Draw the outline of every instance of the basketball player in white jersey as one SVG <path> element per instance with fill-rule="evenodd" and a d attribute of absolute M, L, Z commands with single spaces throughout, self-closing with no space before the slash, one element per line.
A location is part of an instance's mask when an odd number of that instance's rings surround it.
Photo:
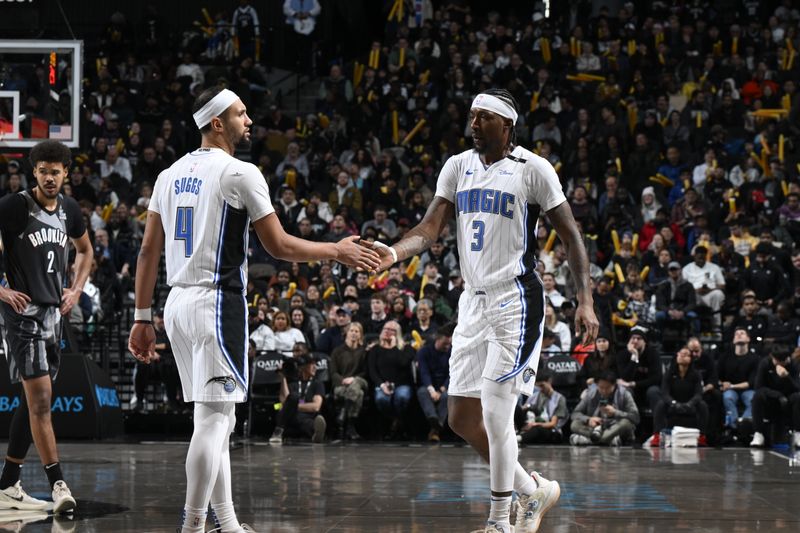
<path fill-rule="evenodd" d="M 145 232 L 137 264 L 135 322 L 130 334 L 129 349 L 136 358 L 146 363 L 154 356 L 155 333 L 151 321 L 151 305 L 161 251 L 165 249 L 168 284 L 172 287 L 166 303 L 164 317 L 181 379 L 185 402 L 195 402 L 193 434 L 186 459 L 187 491 L 180 533 L 203 533 L 210 501 L 218 533 L 239 533 L 253 530 L 237 521 L 232 501 L 229 438 L 235 424 L 235 403 L 245 401 L 248 388 L 247 341 L 247 271 L 248 229 L 251 221 L 261 243 L 271 255 L 286 262 L 332 259 L 363 270 L 373 270 L 379 265 L 379 254 L 358 244 L 358 237 L 349 237 L 337 243 L 314 243 L 286 235 L 274 211 L 265 179 L 256 166 L 233 158 L 236 145 L 249 143 L 251 121 L 241 100 L 231 90 L 214 88 L 199 95 L 192 115 L 203 136 L 201 147 L 183 157 L 159 175 L 150 202 Z"/>
<path fill-rule="evenodd" d="M 584 330 L 584 343 L 594 339 L 598 329 L 588 277 L 589 262 L 572 214 L 554 170 L 548 161 L 515 144 L 516 103 L 508 91 L 493 89 L 476 96 L 469 113 L 475 148 L 449 158 L 439 174 L 436 194 L 423 220 L 393 247 L 375 246 L 382 256 L 381 269 L 423 252 L 436 240 L 449 220 L 456 216 L 460 268 L 467 286 L 459 301 L 458 324 L 453 337 L 453 348 L 450 360 L 449 423 L 490 465 L 491 511 L 484 532 L 507 533 L 514 531 L 509 521 L 513 489 L 519 493 L 516 517 L 516 533 L 537 532 L 543 514 L 559 500 L 560 486 L 534 472 L 529 475 L 517 461 L 517 445 L 513 423 L 514 406 L 520 393 L 531 395 L 540 353 L 544 316 L 544 295 L 541 281 L 535 271 L 536 225 L 540 210 L 545 212 L 567 249 L 579 301 L 575 322 L 576 330 Z"/>

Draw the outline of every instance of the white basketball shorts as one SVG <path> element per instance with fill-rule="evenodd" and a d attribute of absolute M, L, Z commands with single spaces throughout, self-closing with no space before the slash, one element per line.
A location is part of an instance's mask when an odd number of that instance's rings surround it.
<path fill-rule="evenodd" d="M 181 381 L 184 401 L 217 402 L 242 402 L 246 400 L 248 389 L 248 367 L 247 362 L 248 332 L 246 300 L 241 291 L 215 290 L 204 287 L 173 287 L 168 296 L 164 312 L 165 327 L 172 346 Z"/>
<path fill-rule="evenodd" d="M 462 294 L 459 302 L 458 323 L 453 336 L 450 364 L 450 384 L 448 395 L 480 398 L 481 384 L 484 378 L 502 383 L 511 382 L 516 392 L 530 395 L 533 389 L 537 367 L 539 362 L 544 324 L 544 307 L 545 299 L 542 284 L 537 274 L 533 272 L 514 279 L 485 287 L 468 287 Z"/>

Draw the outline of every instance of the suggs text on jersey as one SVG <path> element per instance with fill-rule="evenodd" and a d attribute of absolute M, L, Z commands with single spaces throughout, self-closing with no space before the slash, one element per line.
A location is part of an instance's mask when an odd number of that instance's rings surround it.
<path fill-rule="evenodd" d="M 515 195 L 510 193 L 492 189 L 473 188 L 468 190 L 460 191 L 456 192 L 457 200 L 457 210 L 458 214 L 465 213 L 473 213 L 480 212 L 498 215 L 512 219 L 514 214 L 513 209 L 515 202 Z"/>
<path fill-rule="evenodd" d="M 182 177 L 184 178 L 174 180 L 174 191 L 176 195 L 187 192 L 199 195 L 203 180 L 201 179 L 189 177 Z"/>

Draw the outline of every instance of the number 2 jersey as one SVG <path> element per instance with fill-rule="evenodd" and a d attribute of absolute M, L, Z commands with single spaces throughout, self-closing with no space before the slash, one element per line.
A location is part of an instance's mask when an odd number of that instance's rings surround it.
<path fill-rule="evenodd" d="M 455 204 L 457 227 L 457 239 L 462 275 L 468 287 L 483 287 L 509 280 L 534 270 L 536 262 L 536 227 L 541 210 L 548 211 L 566 201 L 556 172 L 548 161 L 517 145 L 508 156 L 486 167 L 474 149 L 450 157 L 445 163 L 438 177 L 436 194 Z"/>
<path fill-rule="evenodd" d="M 79 205 L 74 199 L 58 194 L 56 206 L 51 212 L 40 205 L 29 190 L 0 198 L 0 234 L 2 238 L 5 269 L 9 287 L 30 296 L 32 304 L 43 306 L 60 306 L 63 286 L 67 283 L 66 273 L 70 238 L 77 239 L 85 233 L 86 229 Z"/>
<path fill-rule="evenodd" d="M 212 289 L 221 288 L 245 292 L 247 283 L 247 265 L 248 231 L 250 220 L 257 220 L 274 212 L 265 178 L 254 164 L 240 161 L 219 148 L 200 148 L 184 156 L 160 174 L 156 182 L 149 208 L 160 215 L 164 230 L 167 279 L 170 286 L 203 286 Z"/>

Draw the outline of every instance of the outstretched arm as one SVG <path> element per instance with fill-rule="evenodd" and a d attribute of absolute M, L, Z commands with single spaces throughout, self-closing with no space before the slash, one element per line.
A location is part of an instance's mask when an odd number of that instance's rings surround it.
<path fill-rule="evenodd" d="M 454 218 L 455 214 L 454 204 L 442 197 L 435 195 L 422 221 L 408 232 L 400 241 L 392 246 L 397 255 L 397 261 L 401 261 L 418 254 L 428 249 L 434 241 L 438 238 L 448 221 Z M 379 270 L 384 270 L 392 265 L 396 261 L 388 248 L 375 248 L 381 255 L 381 261 Z"/>
<path fill-rule="evenodd" d="M 580 335 L 583 328 L 583 343 L 586 344 L 594 341 L 599 330 L 599 323 L 594 311 L 592 294 L 589 279 L 589 260 L 570 207 L 566 201 L 546 212 L 548 217 L 565 247 L 567 252 L 569 266 L 575 283 L 578 302 L 575 318 L 576 335 Z"/>
<path fill-rule="evenodd" d="M 359 236 L 348 237 L 336 243 L 317 243 L 292 236 L 286 233 L 275 212 L 256 220 L 253 224 L 260 241 L 264 247 L 273 257 L 287 261 L 304 262 L 316 260 L 332 259 L 361 270 L 373 270 L 378 267 L 380 259 L 377 252 L 359 244 Z"/>

